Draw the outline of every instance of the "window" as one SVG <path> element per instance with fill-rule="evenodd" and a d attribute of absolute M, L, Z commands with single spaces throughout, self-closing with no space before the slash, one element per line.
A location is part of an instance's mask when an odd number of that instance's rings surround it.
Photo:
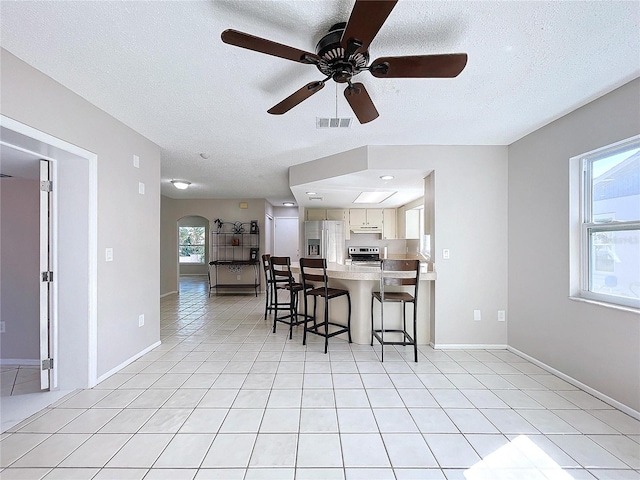
<path fill-rule="evenodd" d="M 580 269 L 580 288 L 582 297 L 625 306 L 640 307 L 640 136 L 590 153 L 581 158 L 581 222 L 580 245 L 581 254 Z"/>
<path fill-rule="evenodd" d="M 206 235 L 204 226 L 179 226 L 179 262 L 183 264 L 205 264 L 205 241 Z"/>

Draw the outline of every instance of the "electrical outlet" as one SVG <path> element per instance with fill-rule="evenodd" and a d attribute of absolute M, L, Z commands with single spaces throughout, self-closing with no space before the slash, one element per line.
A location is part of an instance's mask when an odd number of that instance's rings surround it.
<path fill-rule="evenodd" d="M 236 278 L 236 280 L 241 280 L 241 275 L 237 275 Z"/>
<path fill-rule="evenodd" d="M 442 254 L 443 259 L 446 260 L 450 259 L 450 250 L 448 249 L 443 249 Z"/>
<path fill-rule="evenodd" d="M 474 310 L 473 317 L 474 317 L 474 321 L 480 321 L 481 319 L 481 311 L 479 310 Z"/>
<path fill-rule="evenodd" d="M 113 260 L 113 248 L 106 248 L 105 251 L 105 260 L 108 262 L 112 262 Z"/>
<path fill-rule="evenodd" d="M 135 168 L 139 168 L 139 156 L 137 155 L 133 155 L 133 165 Z"/>
<path fill-rule="evenodd" d="M 5 321 L 0 321 L 0 333 L 5 333 Z"/>
<path fill-rule="evenodd" d="M 504 322 L 506 321 L 506 317 L 505 312 L 504 310 L 499 310 L 498 313 L 498 321 L 500 322 Z"/>
<path fill-rule="evenodd" d="M 145 319 L 145 315 L 140 313 L 138 321 L 138 326 L 140 327 L 144 326 Z"/>

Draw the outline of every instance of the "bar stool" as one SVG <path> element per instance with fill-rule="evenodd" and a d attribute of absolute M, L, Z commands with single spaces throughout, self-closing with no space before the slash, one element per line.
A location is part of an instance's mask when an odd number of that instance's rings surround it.
<path fill-rule="evenodd" d="M 420 262 L 416 260 L 406 260 L 384 259 L 381 266 L 380 292 L 372 292 L 371 307 L 371 345 L 372 347 L 374 338 L 378 340 L 382 347 L 381 361 L 384 361 L 384 345 L 413 345 L 415 361 L 418 362 L 417 345 L 417 333 L 416 329 L 417 319 L 417 307 L 418 287 L 420 272 Z M 384 306 L 385 302 L 402 303 L 402 328 L 389 329 L 384 327 Z M 413 337 L 407 332 L 406 321 L 406 306 L 409 302 L 413 304 Z M 377 298 L 380 303 L 380 329 L 374 329 L 374 302 Z M 402 291 L 389 291 L 388 287 L 395 286 L 402 287 L 413 286 L 413 293 Z M 393 340 L 385 339 L 385 334 L 400 334 L 401 340 Z"/>
<path fill-rule="evenodd" d="M 273 279 L 271 274 L 270 261 L 271 254 L 265 254 L 261 256 L 262 260 L 262 265 L 264 270 L 265 282 L 265 308 L 264 319 L 265 321 L 269 312 L 274 310 L 273 303 L 275 292 L 275 287 Z"/>
<path fill-rule="evenodd" d="M 271 256 L 269 260 L 270 266 L 271 277 L 274 289 L 272 299 L 272 306 L 274 313 L 273 333 L 276 333 L 276 325 L 278 321 L 289 325 L 289 338 L 292 339 L 292 331 L 293 327 L 304 323 L 305 319 L 304 315 L 298 313 L 298 292 L 303 291 L 303 285 L 295 281 L 290 266 L 290 257 L 281 257 Z M 279 290 L 288 292 L 288 301 L 279 301 L 278 295 Z M 278 316 L 281 311 L 288 312 L 288 315 Z"/>
<path fill-rule="evenodd" d="M 324 353 L 326 354 L 328 350 L 328 338 L 344 333 L 348 333 L 348 343 L 352 343 L 350 327 L 351 317 L 351 302 L 349 290 L 328 287 L 328 277 L 326 271 L 326 259 L 300 258 L 300 264 L 301 278 L 304 291 L 304 318 L 305 324 L 303 336 L 303 345 L 306 345 L 306 336 L 307 332 L 324 337 L 325 341 Z M 342 296 L 346 296 L 348 303 L 348 313 L 346 325 L 333 322 L 329 320 L 329 300 Z M 324 320 L 318 323 L 316 314 L 317 302 L 318 297 L 324 298 Z M 308 304 L 307 300 L 309 296 L 313 296 L 314 301 L 312 317 L 308 315 Z M 329 326 L 339 327 L 330 333 Z M 313 326 L 307 326 L 307 323 L 313 319 Z M 308 271 L 314 269 L 316 273 Z M 322 275 L 317 271 L 321 269 Z M 314 287 L 319 282 L 320 286 Z"/>

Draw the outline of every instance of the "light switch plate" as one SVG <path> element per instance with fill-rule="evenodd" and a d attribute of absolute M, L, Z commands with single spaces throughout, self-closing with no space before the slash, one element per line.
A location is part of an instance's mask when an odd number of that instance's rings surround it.
<path fill-rule="evenodd" d="M 141 194 L 145 194 L 145 184 L 141 182 L 139 182 L 139 193 Z"/>
<path fill-rule="evenodd" d="M 139 168 L 139 156 L 137 155 L 133 155 L 133 165 L 135 168 Z"/>
<path fill-rule="evenodd" d="M 443 249 L 442 253 L 444 261 L 450 259 L 450 250 L 448 249 Z"/>
<path fill-rule="evenodd" d="M 140 314 L 139 317 L 139 321 L 138 323 L 139 327 L 145 326 L 144 325 L 145 320 L 145 316 L 144 314 Z"/>
<path fill-rule="evenodd" d="M 507 321 L 506 320 L 506 315 L 504 310 L 499 310 L 498 313 L 498 321 L 503 322 Z"/>
<path fill-rule="evenodd" d="M 481 319 L 481 310 L 474 310 L 474 321 L 480 321 Z"/>

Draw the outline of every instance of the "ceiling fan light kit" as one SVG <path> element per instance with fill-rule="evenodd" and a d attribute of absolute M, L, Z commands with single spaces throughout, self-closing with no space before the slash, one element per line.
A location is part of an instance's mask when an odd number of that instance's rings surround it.
<path fill-rule="evenodd" d="M 348 84 L 343 94 L 361 124 L 367 123 L 377 118 L 379 114 L 363 83 L 353 83 L 352 78 L 364 71 L 368 71 L 376 78 L 453 78 L 460 74 L 467 64 L 467 55 L 463 53 L 453 54 L 383 57 L 374 60 L 369 67 L 369 46 L 399 0 L 356 0 L 348 22 L 335 23 L 316 45 L 316 54 L 231 29 L 222 32 L 221 37 L 224 43 L 301 63 L 314 65 L 326 77 L 322 80 L 309 83 L 270 109 L 268 113 L 281 116 L 322 89 L 328 80 Z"/>

